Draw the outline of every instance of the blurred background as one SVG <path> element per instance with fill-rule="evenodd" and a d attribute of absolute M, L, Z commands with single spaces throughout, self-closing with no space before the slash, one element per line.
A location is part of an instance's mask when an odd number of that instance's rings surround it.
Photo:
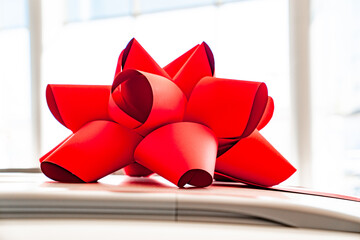
<path fill-rule="evenodd" d="M 36 171 L 39 166 L 39 158 L 71 133 L 55 120 L 48 109 L 45 98 L 45 88 L 48 83 L 91 84 L 111 85 L 119 53 L 132 37 L 136 38 L 162 67 L 196 44 L 206 41 L 214 53 L 216 77 L 258 81 L 265 82 L 275 102 L 275 112 L 272 120 L 262 133 L 288 160 L 298 168 L 298 172 L 283 184 L 309 187 L 324 191 L 360 196 L 360 1 L 352 0 L 153 0 L 0 0 L 0 171 Z"/>

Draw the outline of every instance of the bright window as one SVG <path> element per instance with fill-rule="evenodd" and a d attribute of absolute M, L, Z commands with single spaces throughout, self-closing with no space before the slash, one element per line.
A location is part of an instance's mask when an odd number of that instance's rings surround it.
<path fill-rule="evenodd" d="M 313 18 L 311 27 L 312 41 L 312 89 L 313 111 L 313 146 L 314 184 L 317 188 L 360 195 L 360 67 L 360 2 L 355 0 L 315 0 L 313 4 Z"/>
<path fill-rule="evenodd" d="M 23 168 L 32 167 L 33 163 L 28 159 L 35 159 L 32 149 L 31 110 L 30 93 L 31 89 L 30 80 L 29 32 L 27 26 L 27 6 L 25 0 L 0 0 L 0 80 L 1 84 L 0 91 L 0 154 L 1 158 L 0 163 L 0 168 Z"/>

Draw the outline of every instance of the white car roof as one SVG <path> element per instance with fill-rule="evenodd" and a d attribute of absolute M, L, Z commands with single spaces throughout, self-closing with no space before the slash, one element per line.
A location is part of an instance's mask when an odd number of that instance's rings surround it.
<path fill-rule="evenodd" d="M 239 224 L 252 224 L 266 226 L 280 226 L 360 233 L 360 202 L 355 198 L 344 199 L 291 192 L 291 190 L 278 188 L 273 190 L 254 188 L 238 183 L 215 182 L 212 186 L 205 188 L 196 188 L 180 189 L 160 177 L 140 178 L 129 177 L 121 175 L 110 175 L 97 183 L 79 184 L 70 184 L 54 182 L 48 179 L 41 174 L 19 173 L 1 173 L 0 178 L 0 210 L 2 219 L 19 218 L 74 218 L 119 219 L 143 219 L 190 222 L 209 222 Z"/>

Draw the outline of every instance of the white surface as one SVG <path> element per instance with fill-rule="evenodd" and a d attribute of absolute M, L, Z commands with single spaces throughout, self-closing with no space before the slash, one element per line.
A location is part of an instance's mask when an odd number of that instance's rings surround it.
<path fill-rule="evenodd" d="M 187 223 L 156 221 L 135 221 L 113 220 L 46 220 L 0 220 L 0 236 L 2 240 L 33 239 L 39 240 L 58 239 L 84 239 L 88 240 L 115 239 L 152 239 L 163 240 L 208 239 L 224 239 L 228 240 L 235 239 L 273 240 L 290 239 L 295 240 L 302 239 L 340 240 L 351 240 L 359 239 L 359 235 L 350 233 L 303 229 L 294 229 L 275 227 L 262 227 L 246 225 L 217 224 L 205 223 Z"/>
<path fill-rule="evenodd" d="M 4 229 L 0 233 L 21 235 L 23 233 L 12 233 L 11 229 L 17 226 L 33 226 L 34 231 L 50 231 L 58 225 L 64 225 L 63 228 L 72 231 L 74 225 L 79 225 L 79 229 L 83 228 L 95 220 L 101 226 L 117 229 L 116 225 L 134 227 L 138 225 L 144 225 L 144 229 L 155 224 L 149 231 L 159 231 L 163 228 L 165 232 L 184 228 L 188 229 L 196 223 L 199 227 L 215 229 L 222 225 L 230 231 L 239 231 L 239 234 L 252 234 L 264 236 L 263 231 L 274 231 L 274 237 L 297 234 L 313 235 L 334 236 L 335 231 L 360 232 L 360 202 L 315 196 L 259 189 L 251 189 L 241 184 L 227 183 L 215 183 L 207 188 L 201 188 L 179 189 L 160 177 L 142 178 L 133 178 L 117 175 L 112 175 L 102 179 L 99 183 L 87 184 L 66 184 L 49 181 L 41 174 L 0 174 L 0 226 Z M 308 230 L 311 228 L 326 230 L 331 230 L 330 235 L 325 231 Z M 138 234 L 146 237 L 145 230 Z M 49 223 L 43 226 L 43 220 Z M 343 236 L 360 236 L 347 234 Z M 93 235 L 88 231 L 85 235 Z M 209 224 L 216 221 L 217 225 Z M 253 229 L 253 232 L 246 229 Z M 69 220 L 60 220 L 65 218 Z"/>

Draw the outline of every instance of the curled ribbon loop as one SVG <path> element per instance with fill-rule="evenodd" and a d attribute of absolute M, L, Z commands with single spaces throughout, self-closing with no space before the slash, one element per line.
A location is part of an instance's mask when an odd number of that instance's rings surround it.
<path fill-rule="evenodd" d="M 269 97 L 265 83 L 216 78 L 214 76 L 214 60 L 212 52 L 205 42 L 194 47 L 167 65 L 162 69 L 136 40 L 132 39 L 120 54 L 112 86 L 68 85 L 47 85 L 46 98 L 50 110 L 58 121 L 74 133 L 41 158 L 41 169 L 45 175 L 54 180 L 65 182 L 93 182 L 113 172 L 123 168 L 125 173 L 130 176 L 147 176 L 156 173 L 178 186 L 183 187 L 188 184 L 198 187 L 205 187 L 210 185 L 215 177 L 266 187 L 276 185 L 290 177 L 296 170 L 259 132 L 271 119 L 274 109 L 273 99 Z"/>

